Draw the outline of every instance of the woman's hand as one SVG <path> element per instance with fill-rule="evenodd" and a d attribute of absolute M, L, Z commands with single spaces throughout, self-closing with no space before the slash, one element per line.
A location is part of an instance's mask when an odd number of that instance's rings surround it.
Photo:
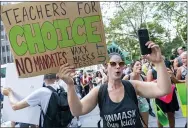
<path fill-rule="evenodd" d="M 168 68 L 167 67 L 167 71 L 170 77 L 175 77 L 174 73 Z"/>
<path fill-rule="evenodd" d="M 61 79 L 69 86 L 75 85 L 74 84 L 73 78 L 75 75 L 75 70 L 74 66 L 70 66 L 67 62 L 66 64 L 62 65 L 59 70 L 59 73 L 56 75 Z"/>
<path fill-rule="evenodd" d="M 149 48 L 151 48 L 152 52 L 151 54 L 145 55 L 144 54 L 143 58 L 148 60 L 155 64 L 158 63 L 162 62 L 163 60 L 161 53 L 161 51 L 159 45 L 158 45 L 151 41 L 150 41 L 146 43 L 146 46 Z"/>

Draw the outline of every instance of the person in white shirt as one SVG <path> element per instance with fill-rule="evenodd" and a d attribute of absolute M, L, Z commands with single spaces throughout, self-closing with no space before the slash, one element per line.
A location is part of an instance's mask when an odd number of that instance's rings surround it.
<path fill-rule="evenodd" d="M 13 110 L 17 110 L 25 108 L 30 106 L 32 107 L 40 105 L 43 111 L 45 115 L 48 107 L 48 104 L 52 93 L 52 91 L 47 88 L 43 87 L 36 90 L 29 95 L 25 98 L 23 100 L 19 101 L 15 98 L 13 90 L 12 90 L 9 88 L 4 88 L 2 91 L 3 95 L 8 96 L 11 105 Z M 66 86 L 64 82 L 61 79 L 60 83 L 59 80 L 56 76 L 56 74 L 46 74 L 48 75 L 44 75 L 44 78 L 45 86 L 51 86 L 56 90 L 60 88 L 60 85 L 64 87 L 66 87 Z M 41 123 L 42 125 L 43 123 L 43 118 Z M 66 88 L 64 89 L 67 90 Z"/>

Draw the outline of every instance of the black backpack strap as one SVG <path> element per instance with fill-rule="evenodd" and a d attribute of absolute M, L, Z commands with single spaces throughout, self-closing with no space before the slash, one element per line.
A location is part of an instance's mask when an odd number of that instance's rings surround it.
<path fill-rule="evenodd" d="M 146 126 L 148 127 L 142 117 L 139 110 L 138 105 L 138 101 L 137 97 L 136 92 L 132 84 L 128 81 L 122 80 L 122 82 L 124 86 L 127 91 L 126 91 L 128 95 L 134 102 L 136 104 L 138 113 L 141 120 L 145 125 Z"/>
<path fill-rule="evenodd" d="M 44 111 L 42 109 L 41 105 L 37 105 L 39 106 L 41 111 L 40 114 L 39 124 L 39 128 L 42 128 L 42 116 L 43 118 L 43 122 L 44 122 L 45 116 Z M 47 88 L 53 92 L 58 92 L 51 86 L 45 86 L 45 88 Z M 49 118 L 47 115 L 46 116 Z M 43 124 L 44 124 L 45 123 L 43 123 Z"/>
<path fill-rule="evenodd" d="M 107 85 L 105 84 L 103 85 L 101 85 L 99 89 L 98 96 L 98 104 L 100 111 L 100 117 L 102 117 L 102 104 L 104 100 L 105 95 L 107 91 Z M 101 128 L 100 124 L 101 120 L 101 118 L 98 122 L 98 128 Z"/>
<path fill-rule="evenodd" d="M 58 92 L 51 86 L 46 86 L 46 88 L 47 88 L 53 92 Z"/>
<path fill-rule="evenodd" d="M 41 109 L 39 122 L 39 128 L 42 128 L 42 118 L 43 116 L 43 121 L 45 116 L 43 110 Z"/>
<path fill-rule="evenodd" d="M 41 112 L 40 113 L 39 124 L 39 128 L 42 128 L 42 115 L 44 120 L 45 115 L 41 107 L 41 105 L 37 105 L 40 107 Z"/>

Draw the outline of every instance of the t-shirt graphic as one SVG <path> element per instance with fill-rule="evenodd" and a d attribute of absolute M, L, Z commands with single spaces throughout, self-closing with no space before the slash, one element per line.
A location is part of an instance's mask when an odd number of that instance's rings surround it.
<path fill-rule="evenodd" d="M 129 111 L 117 113 L 108 115 L 104 115 L 104 120 L 106 120 L 106 123 L 107 127 L 125 127 L 132 126 L 136 124 L 136 110 L 127 110 Z"/>
<path fill-rule="evenodd" d="M 138 108 L 134 102 L 128 95 L 125 90 L 124 98 L 123 98 L 121 102 L 117 103 L 113 102 L 110 98 L 108 92 L 108 90 L 104 97 L 104 101 L 102 103 L 101 117 L 103 118 L 103 127 L 113 127 L 134 128 L 142 128 L 142 126 L 140 118 L 138 112 Z"/>

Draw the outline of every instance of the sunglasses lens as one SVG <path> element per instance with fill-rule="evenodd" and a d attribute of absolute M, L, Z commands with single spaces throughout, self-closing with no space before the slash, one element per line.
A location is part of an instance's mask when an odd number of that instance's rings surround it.
<path fill-rule="evenodd" d="M 119 65 L 121 67 L 122 67 L 126 64 L 124 62 L 120 62 Z"/>
<path fill-rule="evenodd" d="M 110 62 L 111 67 L 112 66 L 116 66 L 116 62 Z"/>

